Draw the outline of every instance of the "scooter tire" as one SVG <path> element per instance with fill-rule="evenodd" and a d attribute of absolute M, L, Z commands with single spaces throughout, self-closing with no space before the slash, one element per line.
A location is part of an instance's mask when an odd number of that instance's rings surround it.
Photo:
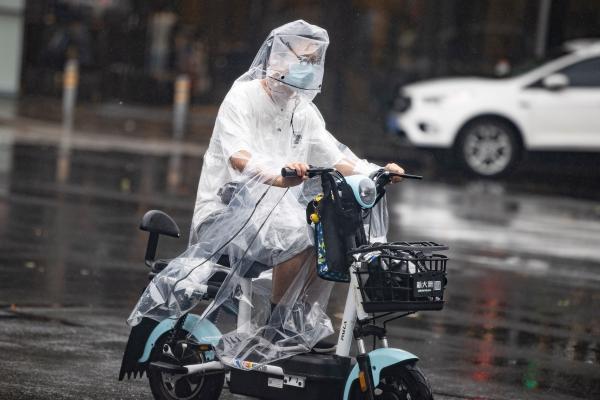
<path fill-rule="evenodd" d="M 413 400 L 433 400 L 433 396 L 431 388 L 426 378 L 419 368 L 412 364 L 402 364 L 388 367 L 383 370 L 380 377 L 380 382 L 376 388 L 379 394 L 375 396 L 375 400 L 404 400 L 408 399 Z M 360 391 L 357 383 L 355 383 L 350 398 L 353 400 L 361 400 L 367 398 Z"/>
<path fill-rule="evenodd" d="M 168 375 L 154 369 L 148 369 L 147 374 L 151 391 L 155 400 L 218 400 L 224 385 L 225 377 L 225 373 L 220 373 L 203 375 L 192 375 L 181 379 L 188 379 L 188 382 L 180 382 L 178 381 L 174 384 L 168 380 Z M 151 354 L 150 360 L 172 362 L 172 360 L 162 354 L 162 347 L 168 335 L 166 335 L 157 342 Z M 201 360 L 188 360 L 188 362 L 197 362 Z M 176 386 L 181 384 L 181 388 Z"/>

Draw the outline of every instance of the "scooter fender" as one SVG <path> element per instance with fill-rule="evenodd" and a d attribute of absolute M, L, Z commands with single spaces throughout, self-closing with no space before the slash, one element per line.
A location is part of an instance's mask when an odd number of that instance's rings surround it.
<path fill-rule="evenodd" d="M 206 319 L 200 319 L 199 315 L 192 314 L 188 314 L 182 328 L 191 334 L 197 342 L 209 344 L 216 346 L 222 335 L 221 333 L 215 325 Z M 173 329 L 178 319 L 165 319 L 157 325 L 148 337 L 142 355 L 138 360 L 138 363 L 144 363 L 148 361 L 152 350 L 155 344 L 162 335 L 172 329 Z"/>
<path fill-rule="evenodd" d="M 373 382 L 378 386 L 380 379 L 380 374 L 383 369 L 392 365 L 412 361 L 418 360 L 417 356 L 401 349 L 389 348 L 379 348 L 368 353 L 372 369 Z M 358 364 L 356 364 L 351 371 L 346 382 L 343 399 L 349 399 L 349 395 L 352 384 L 358 378 L 359 370 Z"/>

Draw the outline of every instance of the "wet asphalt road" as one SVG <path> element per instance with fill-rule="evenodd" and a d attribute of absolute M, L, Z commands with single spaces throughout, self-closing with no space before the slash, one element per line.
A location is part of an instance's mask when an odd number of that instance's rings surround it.
<path fill-rule="evenodd" d="M 596 176 L 576 174 L 579 184 L 590 189 L 568 193 L 545 176 L 530 189 L 523 177 L 503 183 L 470 182 L 443 176 L 423 182 L 408 182 L 390 191 L 391 238 L 436 240 L 451 246 L 446 309 L 440 312 L 423 313 L 397 321 L 390 328 L 391 343 L 421 356 L 420 365 L 429 378 L 437 398 L 458 399 L 599 399 L 600 391 L 600 207 Z M 0 399 L 151 399 L 146 379 L 119 383 L 117 375 L 129 328 L 123 322 L 136 301 L 147 274 L 142 262 L 146 237 L 136 228 L 143 213 L 152 208 L 164 209 L 176 219 L 185 234 L 188 228 L 201 160 L 183 158 L 180 186 L 166 191 L 167 157 L 74 150 L 71 156 L 71 174 L 66 184 L 55 183 L 56 148 L 0 144 L 0 393 Z M 173 256 L 184 247 L 187 235 L 182 240 L 166 239 L 161 243 L 160 254 L 164 257 Z M 561 179 L 569 183 L 568 171 Z"/>

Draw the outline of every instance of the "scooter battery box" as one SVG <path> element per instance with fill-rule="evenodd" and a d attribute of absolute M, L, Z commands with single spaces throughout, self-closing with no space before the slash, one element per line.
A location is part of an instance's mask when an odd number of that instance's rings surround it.
<path fill-rule="evenodd" d="M 280 366 L 286 375 L 282 376 L 268 374 L 264 372 L 235 369 L 231 370 L 229 388 L 232 393 L 246 395 L 268 400 L 277 400 L 281 399 L 290 400 L 342 399 L 347 377 L 354 364 L 354 360 L 348 357 L 324 354 L 310 353 L 298 355 L 270 364 Z"/>

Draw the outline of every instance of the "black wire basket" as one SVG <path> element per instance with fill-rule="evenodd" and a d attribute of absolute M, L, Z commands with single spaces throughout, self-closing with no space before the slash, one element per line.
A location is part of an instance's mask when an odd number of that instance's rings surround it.
<path fill-rule="evenodd" d="M 442 245 L 432 242 L 393 242 L 395 243 L 377 244 L 361 247 L 350 252 L 358 259 L 359 266 L 355 271 L 363 302 L 361 302 L 366 313 L 435 310 L 441 310 L 444 305 L 444 292 L 447 281 L 446 272 L 447 257 L 436 252 L 446 250 L 447 246 Z"/>

